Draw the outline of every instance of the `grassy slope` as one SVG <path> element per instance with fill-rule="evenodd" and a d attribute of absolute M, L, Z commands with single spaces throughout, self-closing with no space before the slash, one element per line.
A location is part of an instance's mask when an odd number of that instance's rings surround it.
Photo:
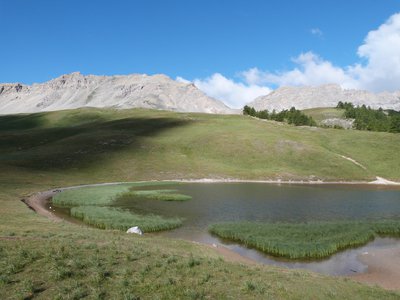
<path fill-rule="evenodd" d="M 102 231 L 66 223 L 54 223 L 30 211 L 20 200 L 24 195 L 54 187 L 99 182 L 178 178 L 227 177 L 257 179 L 281 177 L 286 178 L 303 178 L 312 174 L 327 179 L 369 179 L 376 175 L 398 180 L 400 165 L 397 154 L 400 148 L 399 136 L 391 134 L 298 128 L 239 116 L 218 116 L 195 114 L 180 114 L 139 110 L 120 111 L 87 109 L 33 115 L 0 117 L 0 268 L 2 272 L 0 280 L 0 294 L 4 299 L 25 297 L 33 293 L 39 298 L 76 298 L 89 294 L 90 298 L 121 298 L 126 294 L 138 295 L 145 299 L 164 298 L 274 298 L 313 299 L 338 298 L 366 299 L 389 298 L 398 299 L 399 295 L 368 287 L 346 280 L 298 271 L 284 271 L 266 266 L 252 267 L 233 264 L 220 260 L 213 251 L 205 247 L 186 242 L 154 237 L 138 237 L 112 231 Z M 369 167 L 367 172 L 336 156 L 337 152 L 354 158 Z"/>
<path fill-rule="evenodd" d="M 343 109 L 333 108 L 314 108 L 310 109 L 306 109 L 302 112 L 309 116 L 311 116 L 319 125 L 323 120 L 327 119 L 336 118 L 344 118 L 344 111 Z"/>
<path fill-rule="evenodd" d="M 179 114 L 168 112 L 158 112 L 143 110 L 130 110 L 117 112 L 110 110 L 80 110 L 76 111 L 53 112 L 40 115 L 28 115 L 23 118 L 34 119 L 36 126 L 15 116 L 13 130 L 2 130 L 0 137 L 0 166 L 6 178 L 16 175 L 20 178 L 26 174 L 28 178 L 32 171 L 47 177 L 54 173 L 54 183 L 62 170 L 62 183 L 72 178 L 71 183 L 87 183 L 95 181 L 109 181 L 113 178 L 123 181 L 134 181 L 144 179 L 223 177 L 251 179 L 306 179 L 312 175 L 325 180 L 369 180 L 379 176 L 394 180 L 400 180 L 400 160 L 397 155 L 400 151 L 400 135 L 385 133 L 350 131 L 303 127 L 293 127 L 282 123 L 268 122 L 242 116 L 222 116 L 195 114 Z M 367 171 L 342 158 L 338 154 L 349 156 L 367 167 Z M 18 129 L 24 121 L 29 130 Z"/>

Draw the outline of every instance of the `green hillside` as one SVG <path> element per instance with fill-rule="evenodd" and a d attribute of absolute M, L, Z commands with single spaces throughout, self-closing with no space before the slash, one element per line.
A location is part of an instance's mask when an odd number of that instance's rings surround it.
<path fill-rule="evenodd" d="M 312 117 L 317 123 L 317 124 L 321 124 L 321 121 L 328 119 L 337 118 L 343 118 L 344 120 L 344 109 L 332 108 L 314 108 L 310 109 L 306 109 L 302 111 L 307 115 Z"/>
<path fill-rule="evenodd" d="M 181 114 L 169 112 L 142 110 L 126 110 L 122 111 L 91 109 L 0 117 L 0 165 L 2 178 L 19 180 L 25 176 L 31 177 L 32 172 L 50 178 L 56 184 L 59 177 L 63 182 L 82 183 L 102 182 L 117 179 L 121 181 L 133 181 L 151 179 L 207 178 L 274 179 L 308 179 L 312 176 L 324 180 L 371 180 L 377 176 L 400 181 L 400 160 L 398 156 L 400 149 L 400 135 L 396 134 L 352 131 L 342 131 L 308 127 L 295 127 L 280 123 L 263 121 L 244 116 L 232 115 Z M 365 166 L 367 171 L 340 156 L 350 157 Z"/>
<path fill-rule="evenodd" d="M 171 112 L 143 110 L 80 109 L 76 110 L 25 115 L 0 116 L 0 270 L 0 294 L 2 299 L 78 299 L 82 298 L 95 299 L 237 299 L 271 298 L 278 299 L 399 299 L 399 294 L 385 291 L 376 287 L 368 287 L 343 278 L 335 278 L 302 271 L 283 270 L 267 266 L 249 266 L 223 260 L 213 249 L 185 241 L 169 239 L 151 235 L 139 237 L 112 230 L 98 230 L 64 222 L 54 222 L 36 214 L 19 201 L 26 195 L 56 187 L 99 182 L 133 181 L 157 179 L 204 178 L 277 179 L 371 180 L 378 176 L 400 181 L 400 135 L 395 134 L 299 127 L 237 115 L 180 114 Z M 365 170 L 339 155 L 350 157 L 365 166 Z"/>

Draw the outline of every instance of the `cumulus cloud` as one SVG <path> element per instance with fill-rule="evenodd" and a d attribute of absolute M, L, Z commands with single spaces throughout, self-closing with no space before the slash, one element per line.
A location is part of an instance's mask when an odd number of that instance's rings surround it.
<path fill-rule="evenodd" d="M 400 89 L 400 12 L 389 18 L 386 22 L 377 29 L 369 32 L 363 43 L 358 49 L 357 53 L 361 61 L 352 65 L 344 67 L 335 66 L 332 62 L 325 60 L 313 52 L 306 52 L 293 59 L 295 66 L 292 70 L 281 72 L 275 72 L 263 71 L 253 68 L 241 73 L 248 82 L 267 85 L 288 86 L 317 85 L 331 83 L 339 84 L 344 88 L 352 88 L 363 89 L 377 92 L 384 91 L 392 91 Z"/>
<path fill-rule="evenodd" d="M 379 91 L 388 90 L 388 91 L 400 89 L 400 12 L 388 18 L 390 19 L 382 25 L 376 30 L 370 31 L 364 41 L 364 44 L 359 47 L 357 52 L 360 58 L 364 59 L 367 62 L 364 64 L 357 64 L 350 68 L 350 74 L 357 79 L 361 87 L 375 91 Z"/>
<path fill-rule="evenodd" d="M 301 86 L 308 85 L 314 86 L 333 83 L 338 84 L 345 88 L 363 89 L 376 92 L 400 90 L 400 12 L 393 15 L 377 29 L 369 32 L 363 42 L 359 47 L 357 53 L 360 61 L 351 65 L 342 67 L 334 64 L 311 51 L 303 53 L 292 59 L 294 66 L 291 70 L 271 72 L 253 68 L 240 72 L 240 81 L 235 81 L 217 73 L 207 78 L 194 80 L 196 86 L 212 97 L 222 100 L 231 107 L 240 107 L 261 95 L 265 95 L 271 92 L 272 88 L 283 86 Z M 322 35 L 322 31 L 315 27 L 310 33 L 317 35 Z"/>
<path fill-rule="evenodd" d="M 253 68 L 243 72 L 242 74 L 246 81 L 249 82 L 266 85 L 287 86 L 299 86 L 310 85 L 314 86 L 329 83 L 336 83 L 341 85 L 346 88 L 356 87 L 356 82 L 348 73 L 345 69 L 335 66 L 330 62 L 323 59 L 317 55 L 311 52 L 301 54 L 292 60 L 296 66 L 294 69 L 284 72 L 274 72 L 262 71 L 256 68 Z"/>
<path fill-rule="evenodd" d="M 219 73 L 216 73 L 211 76 L 207 78 L 203 79 L 198 79 L 194 80 L 194 83 L 197 87 L 208 95 L 216 99 L 219 99 L 229 106 L 235 108 L 241 108 L 244 104 L 249 102 L 259 96 L 268 94 L 272 91 L 270 88 L 263 86 L 259 86 L 255 84 L 245 84 L 241 82 L 236 82 L 233 80 L 225 77 Z"/>

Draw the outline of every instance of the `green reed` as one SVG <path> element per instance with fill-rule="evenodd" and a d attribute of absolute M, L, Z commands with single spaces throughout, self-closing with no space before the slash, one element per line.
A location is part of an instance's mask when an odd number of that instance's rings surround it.
<path fill-rule="evenodd" d="M 214 224 L 209 227 L 210 232 L 224 238 L 242 243 L 247 246 L 252 247 L 271 255 L 284 257 L 292 259 L 311 259 L 328 257 L 333 254 L 343 249 L 362 245 L 372 240 L 378 235 L 400 235 L 400 221 L 392 220 L 382 220 L 380 221 L 349 221 L 327 222 L 297 223 L 264 223 L 250 222 L 222 223 Z"/>
<path fill-rule="evenodd" d="M 152 232 L 173 229 L 182 225 L 182 219 L 178 218 L 166 218 L 156 215 L 140 215 L 116 208 L 109 207 L 89 206 L 80 206 L 71 208 L 71 215 L 82 220 L 88 224 L 103 229 L 111 229 L 126 230 L 131 227 L 138 225 L 143 232 Z"/>

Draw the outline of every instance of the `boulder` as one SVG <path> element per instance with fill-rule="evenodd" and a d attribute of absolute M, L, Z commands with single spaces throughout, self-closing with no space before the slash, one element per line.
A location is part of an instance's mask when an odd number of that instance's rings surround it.
<path fill-rule="evenodd" d="M 133 233 L 141 235 L 143 234 L 142 230 L 137 226 L 136 226 L 129 228 L 127 231 L 127 233 Z"/>

